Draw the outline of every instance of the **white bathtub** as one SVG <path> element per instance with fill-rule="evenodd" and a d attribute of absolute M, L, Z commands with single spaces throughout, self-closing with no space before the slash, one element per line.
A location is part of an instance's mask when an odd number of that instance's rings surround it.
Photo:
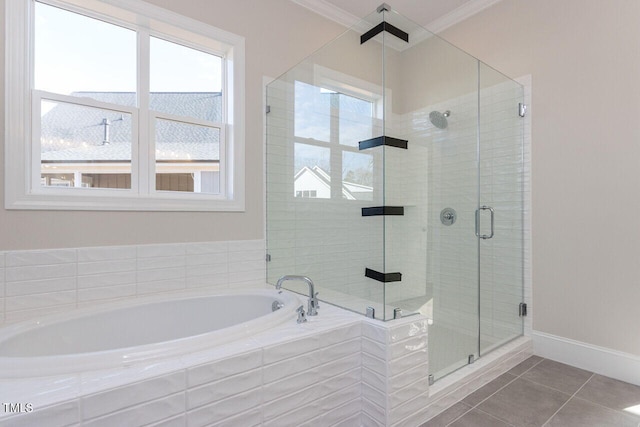
<path fill-rule="evenodd" d="M 37 377 L 128 366 L 141 363 L 149 363 L 158 359 L 183 355 L 240 339 L 258 333 L 295 317 L 295 309 L 302 303 L 291 293 L 278 293 L 272 290 L 253 290 L 249 292 L 217 293 L 213 295 L 165 296 L 78 310 L 71 313 L 49 316 L 13 325 L 0 329 L 0 378 L 14 378 Z M 273 312 L 272 305 L 276 300 L 285 305 Z"/>

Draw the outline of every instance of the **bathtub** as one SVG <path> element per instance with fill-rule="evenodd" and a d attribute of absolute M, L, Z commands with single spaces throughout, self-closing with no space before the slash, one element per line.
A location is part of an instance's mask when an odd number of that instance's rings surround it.
<path fill-rule="evenodd" d="M 268 329 L 295 317 L 295 309 L 302 304 L 294 294 L 258 289 L 247 292 L 242 292 L 155 297 L 78 310 L 69 313 L 48 316 L 9 326 L 0 330 L 0 378 L 16 378 L 39 377 L 110 368 L 127 367 L 137 364 L 148 364 L 163 358 L 176 357 L 244 338 Z M 279 309 L 274 306 L 275 301 L 283 305 Z"/>

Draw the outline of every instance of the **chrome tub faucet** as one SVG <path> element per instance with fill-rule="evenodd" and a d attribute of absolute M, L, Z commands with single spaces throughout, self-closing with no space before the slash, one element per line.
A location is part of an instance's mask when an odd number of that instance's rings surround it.
<path fill-rule="evenodd" d="M 285 275 L 280 278 L 277 282 L 276 286 L 276 290 L 281 290 L 283 282 L 288 281 L 303 281 L 307 283 L 309 287 L 309 296 L 308 305 L 307 316 L 314 316 L 318 314 L 317 311 L 319 307 L 319 302 L 317 298 L 318 293 L 315 292 L 314 288 L 314 284 L 312 280 L 306 276 L 294 275 Z"/>

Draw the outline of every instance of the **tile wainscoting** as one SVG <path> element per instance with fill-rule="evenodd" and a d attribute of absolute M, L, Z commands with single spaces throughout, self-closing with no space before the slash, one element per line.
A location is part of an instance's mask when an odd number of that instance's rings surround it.
<path fill-rule="evenodd" d="M 17 322 L 39 316 L 112 301 L 193 289 L 224 289 L 263 286 L 265 282 L 265 240 L 233 241 L 98 247 L 0 252 L 0 324 Z"/>

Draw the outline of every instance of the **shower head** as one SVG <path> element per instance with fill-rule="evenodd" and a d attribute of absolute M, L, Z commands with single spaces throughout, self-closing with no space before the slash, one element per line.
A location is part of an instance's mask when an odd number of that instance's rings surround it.
<path fill-rule="evenodd" d="M 444 129 L 447 128 L 448 124 L 447 117 L 451 116 L 450 115 L 450 111 L 448 110 L 443 113 L 442 113 L 438 111 L 433 111 L 429 114 L 429 118 L 432 124 L 436 127 L 440 129 Z"/>

